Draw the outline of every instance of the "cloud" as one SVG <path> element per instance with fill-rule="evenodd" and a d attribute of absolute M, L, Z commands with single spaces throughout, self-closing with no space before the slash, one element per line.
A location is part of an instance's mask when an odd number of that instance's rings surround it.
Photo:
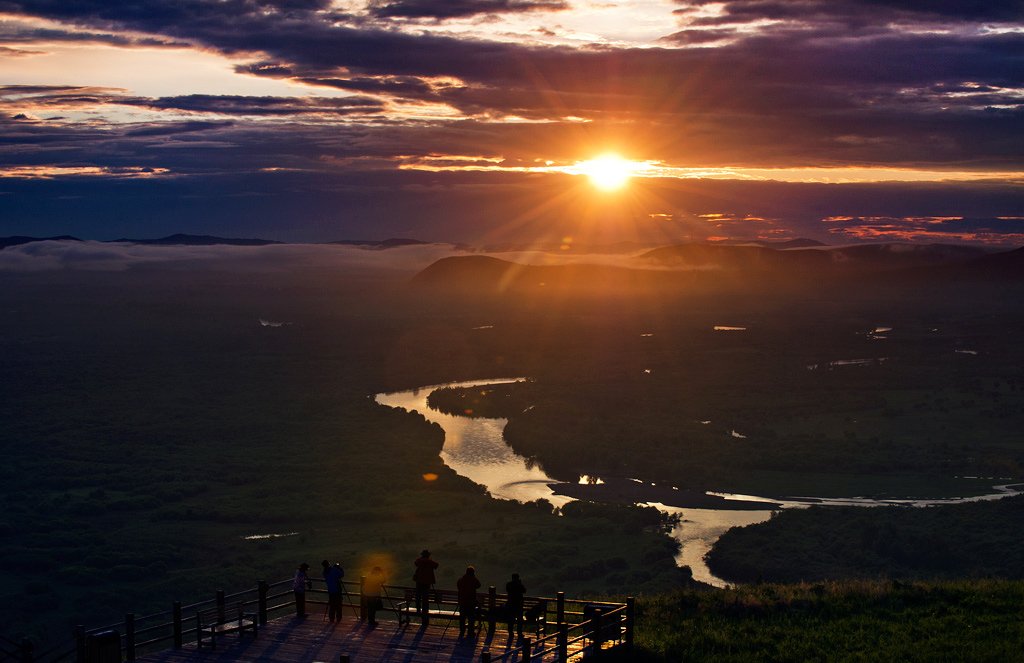
<path fill-rule="evenodd" d="M 840 22 L 849 27 L 909 22 L 922 23 L 975 21 L 1014 22 L 1024 18 L 1024 7 L 1021 3 L 1002 0 L 983 0 L 968 2 L 952 0 L 728 0 L 674 0 L 684 8 L 680 13 L 685 16 L 694 9 L 711 7 L 720 8 L 720 13 L 701 22 L 705 24 L 752 23 L 768 20 L 786 22 L 796 22 L 806 25 Z"/>
<path fill-rule="evenodd" d="M 195 94 L 179 96 L 150 99 L 133 99 L 120 102 L 160 110 L 174 110 L 244 116 L 253 115 L 289 116 L 293 115 L 314 114 L 342 115 L 357 113 L 378 113 L 385 110 L 385 105 L 378 99 L 362 96 L 355 96 L 342 98 L 306 97 L 299 98 L 266 96 L 260 97 L 233 95 L 208 95 Z"/>
<path fill-rule="evenodd" d="M 0 42 L 13 49 L 42 40 L 92 39 L 127 48 L 145 44 L 206 49 L 233 57 L 237 72 L 319 87 L 323 96 L 188 95 L 149 97 L 107 87 L 8 86 L 0 90 L 0 169 L 65 169 L 48 183 L 2 182 L 6 225 L 80 223 L 104 237 L 145 217 L 169 234 L 190 225 L 274 231 L 272 237 L 326 239 L 423 231 L 429 240 L 470 235 L 578 232 L 587 220 L 602 228 L 601 211 L 585 207 L 568 177 L 486 173 L 413 173 L 396 170 L 428 161 L 525 165 L 575 161 L 605 150 L 679 167 L 794 167 L 839 166 L 1024 171 L 1024 87 L 1020 67 L 1024 35 L 1014 28 L 1022 17 L 1022 3 L 883 0 L 682 0 L 663 40 L 648 49 L 609 43 L 569 47 L 461 36 L 436 24 L 459 17 L 486 22 L 485 14 L 564 9 L 565 2 L 537 0 L 380 0 L 365 10 L 320 0 L 138 0 L 127 4 L 102 0 L 4 0 L 6 14 L 47 19 L 60 24 L 45 34 L 27 21 L 0 29 Z M 797 234 L 828 237 L 823 217 L 890 218 L 1019 216 L 1021 187 L 991 184 L 882 187 L 687 182 L 644 182 L 645 199 L 623 215 L 722 213 L 737 221 L 722 232 L 756 235 L 769 230 L 744 220 L 755 215 Z M 128 182 L 105 176 L 70 177 L 76 173 L 154 172 L 167 176 Z"/>
<path fill-rule="evenodd" d="M 191 46 L 188 42 L 161 37 L 119 34 L 114 32 L 99 32 L 86 29 L 65 29 L 49 27 L 40 27 L 9 19 L 0 22 L 0 42 L 11 44 L 26 43 L 44 43 L 105 44 L 118 47 L 174 48 L 187 48 Z M 5 49 L 0 54 L 16 55 L 20 53 L 26 55 L 44 55 L 46 51 L 33 51 Z M 0 11 L 4 8 L 0 3 Z M 16 52 L 8 54 L 8 50 Z"/>
<path fill-rule="evenodd" d="M 22 7 L 25 12 L 87 25 L 144 31 L 169 39 L 184 39 L 229 54 L 260 53 L 254 64 L 238 66 L 249 73 L 379 96 L 391 101 L 399 122 L 402 108 L 431 104 L 453 108 L 465 117 L 493 124 L 510 117 L 558 123 L 557 130 L 569 135 L 596 134 L 596 143 L 633 143 L 645 156 L 679 165 L 821 165 L 881 163 L 908 166 L 931 164 L 1015 168 L 1024 162 L 1024 130 L 1019 63 L 1024 34 L 987 32 L 978 23 L 941 31 L 926 29 L 926 22 L 958 16 L 950 2 L 928 11 L 923 3 L 817 2 L 727 2 L 717 18 L 729 20 L 708 31 L 693 17 L 665 43 L 713 43 L 712 47 L 621 48 L 545 46 L 461 38 L 451 34 L 410 33 L 334 11 L 310 11 L 315 5 L 266 5 L 244 0 L 223 3 L 153 0 L 125 5 L 87 0 L 71 3 L 42 0 Z M 372 102 L 332 110 L 296 99 L 290 104 L 268 100 L 205 96 L 130 101 L 153 108 L 261 115 L 358 115 L 361 108 L 377 115 Z M 471 126 L 441 120 L 404 122 L 408 144 L 397 152 L 413 152 L 435 132 Z M 972 3 L 958 15 L 973 20 L 1007 15 L 991 3 Z M 515 150 L 501 135 L 521 135 L 532 131 L 496 126 L 486 131 L 495 149 Z M 736 22 L 789 17 L 791 22 L 750 31 L 736 31 Z M 596 126 L 580 131 L 572 117 L 592 121 Z M 537 127 L 531 140 L 540 146 L 547 128 Z M 420 8 L 463 5 L 423 2 Z M 117 99 L 100 97 L 96 103 L 117 103 Z M 903 22 L 891 23 L 895 11 Z"/>
<path fill-rule="evenodd" d="M 369 4 L 370 13 L 375 17 L 396 18 L 428 18 L 440 20 L 473 16 L 481 14 L 520 13 L 536 11 L 557 11 L 569 9 L 569 4 L 564 0 L 372 0 Z"/>

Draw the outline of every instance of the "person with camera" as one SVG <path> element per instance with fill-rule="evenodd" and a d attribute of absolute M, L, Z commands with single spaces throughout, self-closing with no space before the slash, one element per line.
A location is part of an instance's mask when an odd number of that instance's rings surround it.
<path fill-rule="evenodd" d="M 336 563 L 332 566 L 327 559 L 322 561 L 324 579 L 328 595 L 328 618 L 330 622 L 341 621 L 342 617 L 342 588 L 341 583 L 344 576 L 344 571 L 340 565 Z"/>

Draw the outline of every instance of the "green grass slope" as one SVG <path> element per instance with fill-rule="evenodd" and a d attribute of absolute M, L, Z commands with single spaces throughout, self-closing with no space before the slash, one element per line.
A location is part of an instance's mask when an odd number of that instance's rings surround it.
<path fill-rule="evenodd" d="M 909 583 L 874 581 L 854 581 L 822 584 L 756 585 L 704 593 L 685 591 L 639 601 L 635 660 L 714 663 L 903 662 L 939 663 L 945 662 L 1020 661 L 1024 622 L 1024 582 L 987 580 L 934 583 Z"/>

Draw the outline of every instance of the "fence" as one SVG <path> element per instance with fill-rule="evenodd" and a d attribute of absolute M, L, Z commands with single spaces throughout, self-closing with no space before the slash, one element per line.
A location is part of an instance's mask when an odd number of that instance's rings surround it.
<path fill-rule="evenodd" d="M 255 607 L 260 626 L 294 608 L 293 578 L 273 583 L 259 582 L 256 588 L 229 595 L 218 589 L 214 599 L 185 606 L 175 601 L 169 611 L 139 617 L 130 613 L 125 615 L 124 621 L 96 628 L 75 627 L 70 638 L 37 654 L 34 644 L 25 638 L 20 643 L 0 635 L 0 663 L 56 663 L 73 660 L 77 663 L 86 663 L 89 638 L 117 638 L 120 652 L 118 660 L 131 661 L 142 655 L 171 648 L 179 648 L 197 638 L 196 613 L 215 607 L 219 609 L 220 623 L 224 623 L 226 606 L 241 602 L 246 609 Z M 534 641 L 525 637 L 520 647 L 507 650 L 493 659 L 485 652 L 484 663 L 494 663 L 517 654 L 527 663 L 533 658 L 555 653 L 558 661 L 569 661 L 570 652 L 589 651 L 596 654 L 609 647 L 622 646 L 632 649 L 634 622 L 634 602 L 630 597 L 625 604 L 567 599 L 560 591 L 555 598 L 527 597 L 527 601 L 544 602 L 543 625 L 556 627 L 554 632 Z M 343 595 L 342 610 L 350 609 L 362 619 L 366 619 L 366 605 L 362 590 L 365 577 L 357 581 L 341 581 Z M 484 605 L 489 629 L 495 630 L 498 620 L 498 602 L 507 599 L 491 586 Z M 399 614 L 408 586 L 385 585 L 385 598 L 391 604 L 384 609 Z M 326 606 L 326 589 L 315 588 L 307 593 L 306 606 Z M 323 580 L 310 577 L 314 583 L 323 584 Z"/>

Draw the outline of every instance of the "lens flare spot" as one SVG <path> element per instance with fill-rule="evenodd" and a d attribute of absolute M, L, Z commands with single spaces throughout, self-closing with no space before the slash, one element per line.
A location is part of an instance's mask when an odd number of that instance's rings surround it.
<path fill-rule="evenodd" d="M 422 475 L 422 476 L 425 481 L 430 482 L 436 481 L 438 479 L 438 475 L 435 473 L 426 473 Z"/>

